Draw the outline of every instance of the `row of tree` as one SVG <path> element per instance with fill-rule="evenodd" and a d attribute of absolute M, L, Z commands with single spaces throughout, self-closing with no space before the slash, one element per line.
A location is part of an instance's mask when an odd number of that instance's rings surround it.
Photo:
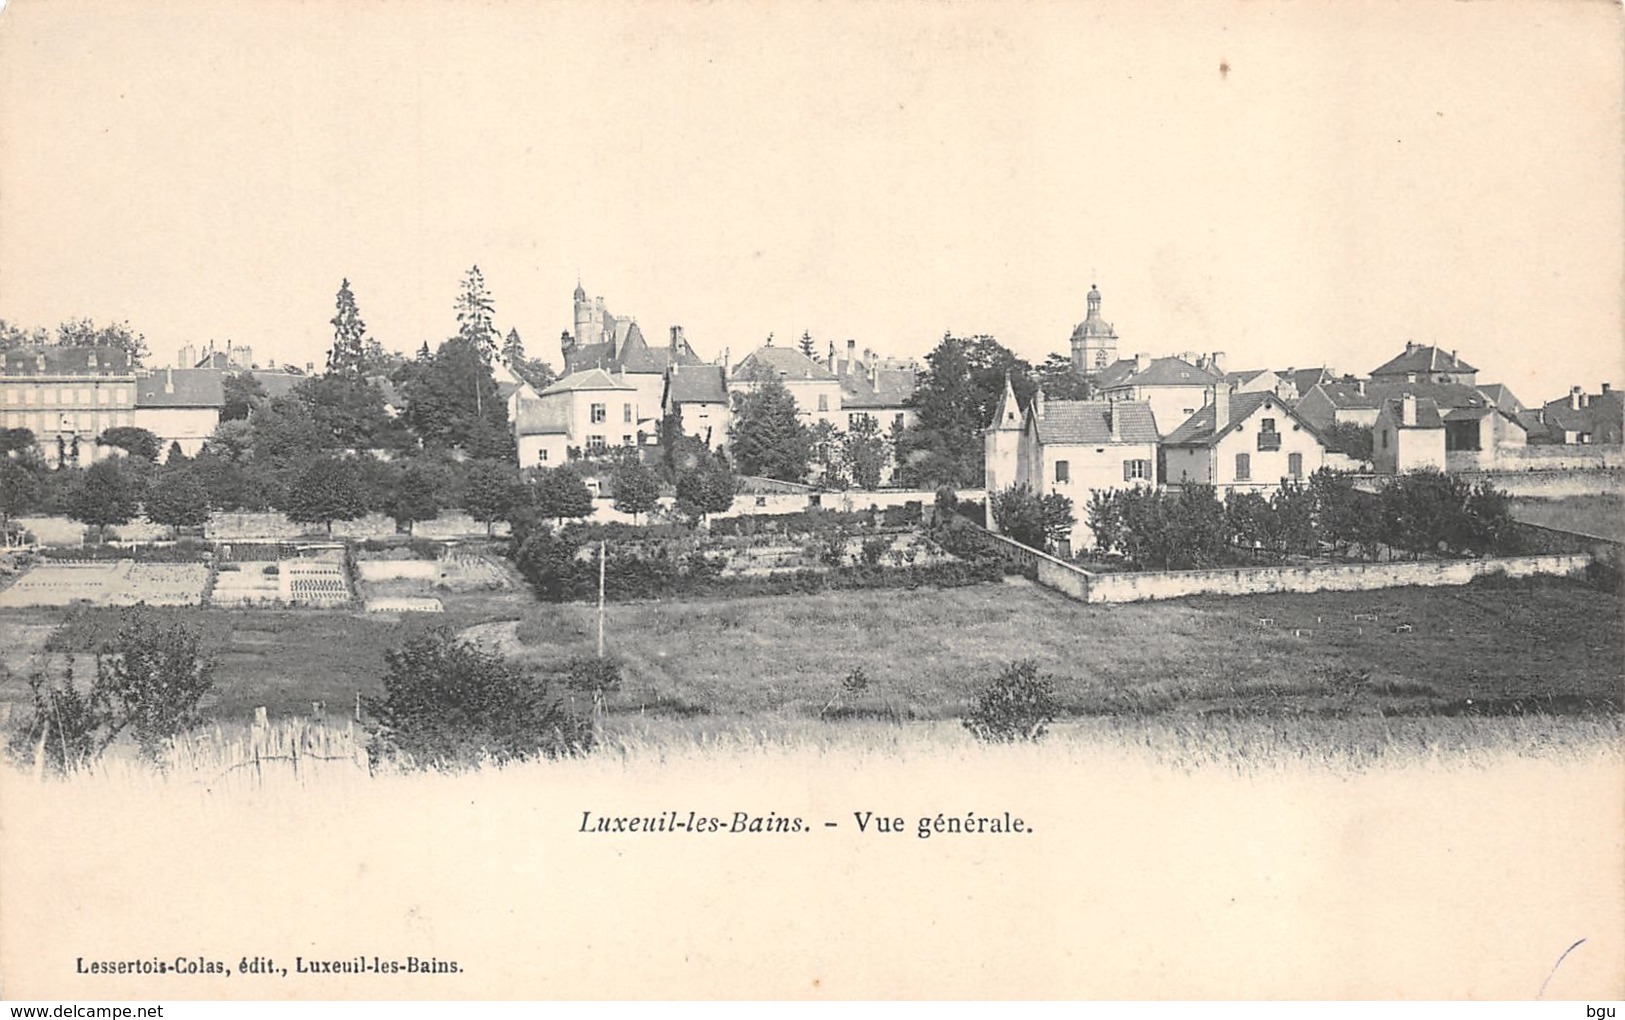
<path fill-rule="evenodd" d="M 1086 509 L 1086 519 L 1094 535 L 1097 556 L 1119 556 L 1137 569 L 1197 569 L 1260 556 L 1321 555 L 1375 559 L 1386 549 L 1421 555 L 1483 555 L 1511 551 L 1515 542 L 1507 495 L 1486 482 L 1473 485 L 1432 469 L 1393 477 L 1374 494 L 1358 490 L 1349 476 L 1323 469 L 1312 475 L 1306 486 L 1286 485 L 1268 494 L 1233 490 L 1221 503 L 1210 486 L 1188 485 L 1176 492 L 1150 488 L 1095 491 Z"/>

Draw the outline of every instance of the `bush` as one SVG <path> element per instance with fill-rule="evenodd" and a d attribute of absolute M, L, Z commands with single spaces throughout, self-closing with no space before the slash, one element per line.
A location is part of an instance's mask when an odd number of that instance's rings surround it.
<path fill-rule="evenodd" d="M 541 757 L 551 758 L 587 752 L 594 743 L 590 726 L 570 713 L 550 691 L 546 681 L 455 636 L 448 627 L 440 627 L 408 639 L 401 648 L 385 652 L 384 698 L 364 698 L 364 708 L 377 721 L 369 726 L 368 752 L 370 761 L 390 760 L 413 767 L 448 770 Z"/>
<path fill-rule="evenodd" d="M 1018 660 L 980 687 L 974 707 L 962 720 L 962 724 L 980 741 L 995 743 L 1009 743 L 1019 741 L 1037 741 L 1046 733 L 1048 724 L 1054 720 L 1060 709 L 1052 676 L 1038 672 L 1035 660 Z"/>
<path fill-rule="evenodd" d="M 1586 564 L 1584 576 L 1587 583 L 1605 592 L 1617 594 L 1622 590 L 1622 573 L 1625 573 L 1625 558 L 1619 547 L 1612 547 L 1606 554 L 1593 556 Z"/>
<path fill-rule="evenodd" d="M 38 673 L 29 678 L 33 714 L 11 741 L 12 756 L 25 761 L 41 748 L 52 771 L 65 774 L 93 763 L 121 734 L 133 735 L 143 757 L 157 764 L 168 739 L 200 722 L 199 701 L 214 688 L 215 659 L 200 652 L 200 632 L 181 623 L 167 624 L 143 606 L 122 611 L 116 637 L 102 645 L 96 656 L 96 675 L 87 693 L 76 688 L 71 663 L 66 678 L 55 683 Z"/>

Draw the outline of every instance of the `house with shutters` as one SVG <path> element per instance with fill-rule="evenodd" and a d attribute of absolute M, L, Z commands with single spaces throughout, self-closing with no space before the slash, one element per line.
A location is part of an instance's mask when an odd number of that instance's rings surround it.
<path fill-rule="evenodd" d="M 799 419 L 809 426 L 824 422 L 843 429 L 847 421 L 842 412 L 842 388 L 840 379 L 831 368 L 808 357 L 794 347 L 774 346 L 771 336 L 767 343 L 753 351 L 731 369 L 727 385 L 731 397 L 751 392 L 762 382 L 775 378 L 784 385 L 796 402 Z"/>
<path fill-rule="evenodd" d="M 728 441 L 728 428 L 731 421 L 731 411 L 725 367 L 720 365 L 671 365 L 667 371 L 660 405 L 666 414 L 679 413 L 684 434 L 698 438 L 710 448 L 725 446 Z"/>
<path fill-rule="evenodd" d="M 1231 491 L 1265 491 L 1305 480 L 1324 465 L 1326 450 L 1318 432 L 1272 391 L 1233 394 L 1228 385 L 1217 382 L 1210 391 L 1207 402 L 1162 440 L 1160 480 L 1166 485 L 1204 484 L 1213 486 L 1221 499 Z"/>
<path fill-rule="evenodd" d="M 124 350 L 114 347 L 79 347 L 42 346 L 17 348 L 0 353 L 0 423 L 4 428 L 31 430 L 42 458 L 51 466 L 86 465 L 114 454 L 113 448 L 97 446 L 95 440 L 109 428 L 135 425 L 137 373 Z"/>
<path fill-rule="evenodd" d="M 565 463 L 574 455 L 603 453 L 613 447 L 636 448 L 639 417 L 639 391 L 633 384 L 598 367 L 566 376 L 544 389 L 536 399 L 520 399 L 513 424 L 520 468 L 551 468 Z"/>
<path fill-rule="evenodd" d="M 1150 405 L 1142 401 L 1048 401 L 1040 389 L 1025 410 L 1020 409 L 1009 379 L 984 439 L 984 484 L 988 497 L 1013 485 L 1026 485 L 1039 496 L 1057 493 L 1071 498 L 1077 520 L 1061 555 L 1094 545 L 1093 535 L 1087 524 L 1085 508 L 1095 491 L 1154 486 L 1158 438 Z M 997 528 L 989 512 L 990 526 Z"/>

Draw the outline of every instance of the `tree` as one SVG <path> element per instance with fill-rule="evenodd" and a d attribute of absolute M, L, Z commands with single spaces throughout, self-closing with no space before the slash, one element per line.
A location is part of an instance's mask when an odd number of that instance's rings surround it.
<path fill-rule="evenodd" d="M 988 335 L 961 339 L 948 334 L 926 358 L 928 366 L 909 402 L 916 412 L 916 422 L 896 438 L 898 470 L 907 484 L 933 488 L 940 485 L 973 486 L 983 484 L 984 458 L 983 432 L 1003 394 L 1005 376 L 1009 376 L 1018 400 L 1025 406 L 1037 388 L 1028 365 Z"/>
<path fill-rule="evenodd" d="M 93 464 L 85 473 L 84 478 L 68 497 L 68 513 L 71 518 L 95 528 L 99 541 L 107 526 L 126 524 L 140 511 L 140 491 L 127 469 L 115 458 Z"/>
<path fill-rule="evenodd" d="M 850 487 L 851 483 L 847 475 L 841 434 L 831 422 L 820 420 L 808 429 L 809 449 L 809 464 L 817 468 L 816 476 L 813 480 L 826 489 L 844 490 Z"/>
<path fill-rule="evenodd" d="M 178 465 L 190 461 L 181 445 L 179 440 L 173 440 L 165 454 L 164 463 L 167 465 Z"/>
<path fill-rule="evenodd" d="M 974 706 L 962 720 L 962 725 L 979 740 L 992 743 L 1011 743 L 1019 741 L 1037 741 L 1045 735 L 1049 723 L 1054 721 L 1061 709 L 1052 675 L 1040 674 L 1034 659 L 1013 662 L 999 674 L 984 683 L 978 691 Z"/>
<path fill-rule="evenodd" d="M 224 401 L 220 416 L 222 422 L 248 419 L 252 411 L 266 404 L 269 400 L 269 396 L 257 378 L 248 372 L 226 374 L 223 379 Z"/>
<path fill-rule="evenodd" d="M 707 515 L 727 512 L 732 506 L 737 490 L 737 479 L 727 460 L 718 453 L 704 459 L 697 467 L 681 474 L 676 482 L 676 509 L 695 522 L 703 521 Z"/>
<path fill-rule="evenodd" d="M 41 494 L 41 487 L 38 475 L 24 461 L 0 456 L 0 541 L 8 538 L 11 519 L 15 516 L 28 513 L 38 507 Z"/>
<path fill-rule="evenodd" d="M 811 360 L 817 360 L 815 343 L 808 330 L 804 332 L 798 343 L 798 349 L 804 356 Z"/>
<path fill-rule="evenodd" d="M 115 347 L 125 352 L 132 366 L 139 366 L 149 353 L 144 336 L 131 328 L 127 322 L 114 323 L 98 328 L 90 318 L 67 320 L 59 325 L 57 332 L 57 344 L 64 347 Z"/>
<path fill-rule="evenodd" d="M 808 426 L 800 420 L 794 399 L 784 384 L 775 377 L 765 376 L 756 381 L 751 391 L 736 395 L 733 417 L 729 427 L 731 455 L 741 474 L 798 482 L 806 478 L 811 451 L 811 438 Z"/>
<path fill-rule="evenodd" d="M 591 493 L 579 473 L 571 466 L 561 466 L 541 472 L 534 486 L 534 503 L 540 517 L 556 519 L 561 523 L 567 518 L 578 518 L 590 516 L 594 511 Z"/>
<path fill-rule="evenodd" d="M 122 610 L 117 635 L 98 650 L 96 676 L 87 693 L 77 690 L 70 667 L 67 677 L 53 681 L 40 672 L 29 679 L 34 713 L 14 737 L 10 750 L 17 758 L 42 748 L 54 771 L 63 775 L 92 763 L 124 732 L 133 736 L 143 757 L 159 763 L 167 740 L 200 722 L 199 703 L 213 689 L 216 661 L 202 651 L 200 632 L 182 623 L 168 623 L 145 606 Z"/>
<path fill-rule="evenodd" d="M 611 477 L 613 492 L 613 506 L 618 511 L 632 515 L 635 523 L 639 515 L 648 513 L 657 506 L 660 493 L 659 480 L 653 471 L 635 460 L 618 466 Z"/>
<path fill-rule="evenodd" d="M 281 508 L 292 520 L 302 523 L 321 523 L 329 535 L 334 520 L 352 520 L 363 516 L 368 510 L 367 494 L 357 478 L 355 466 L 351 463 L 328 457 L 318 457 L 308 466 L 288 489 Z"/>
<path fill-rule="evenodd" d="M 145 516 L 154 523 L 170 527 L 177 536 L 181 527 L 201 527 L 209 521 L 211 510 L 209 492 L 202 479 L 190 465 L 161 468 L 149 481 L 144 502 Z"/>
<path fill-rule="evenodd" d="M 501 356 L 504 363 L 517 372 L 517 367 L 527 361 L 522 339 L 516 329 L 511 328 L 501 344 Z"/>
<path fill-rule="evenodd" d="M 1047 534 L 1042 507 L 1039 499 L 1028 485 L 1022 482 L 995 493 L 990 500 L 992 516 L 999 533 L 1012 540 L 1035 549 L 1044 549 L 1047 544 Z"/>
<path fill-rule="evenodd" d="M 475 462 L 469 467 L 463 498 L 463 508 L 472 518 L 487 524 L 487 538 L 491 536 L 494 521 L 507 519 L 525 499 L 525 489 L 514 466 L 503 462 L 484 460 Z"/>
<path fill-rule="evenodd" d="M 435 519 L 445 505 L 444 496 L 451 480 L 439 465 L 415 458 L 402 467 L 387 471 L 384 491 L 380 503 L 380 510 L 395 520 L 397 526 L 404 525 L 408 534 L 412 534 L 415 522 Z"/>
<path fill-rule="evenodd" d="M 1321 431 L 1322 437 L 1328 450 L 1342 453 L 1359 461 L 1371 461 L 1373 453 L 1373 428 L 1368 425 L 1362 425 L 1352 422 L 1333 422 Z"/>
<path fill-rule="evenodd" d="M 493 318 L 493 301 L 487 290 L 479 266 L 473 265 L 465 277 L 462 290 L 456 302 L 456 315 L 459 328 L 458 335 L 477 355 L 483 365 L 488 368 L 497 352 L 497 333 Z"/>
<path fill-rule="evenodd" d="M 292 395 L 308 407 L 318 445 L 324 449 L 355 450 L 375 448 L 384 445 L 383 440 L 392 427 L 392 421 L 386 411 L 383 393 L 377 385 L 361 376 L 358 367 L 353 370 L 330 371 L 326 374 L 305 379 L 294 388 Z"/>
<path fill-rule="evenodd" d="M 592 730 L 563 706 L 544 680 L 453 635 L 450 629 L 441 627 L 408 639 L 400 648 L 385 651 L 384 697 L 363 699 L 365 710 L 375 721 L 370 724 L 369 757 L 374 762 L 389 760 L 411 767 L 448 770 L 541 757 L 553 758 L 591 750 Z"/>
<path fill-rule="evenodd" d="M 1049 400 L 1078 401 L 1092 399 L 1092 387 L 1087 379 L 1075 373 L 1070 357 L 1052 353 L 1033 372 L 1034 379 Z"/>
<path fill-rule="evenodd" d="M 41 347 L 50 344 L 50 332 L 41 326 L 29 329 L 0 318 L 0 351 L 10 350 L 25 347 Z"/>
<path fill-rule="evenodd" d="M 880 432 L 878 423 L 872 415 L 862 414 L 857 417 L 841 440 L 841 458 L 853 483 L 866 490 L 874 490 L 880 486 L 886 465 L 887 455 L 887 442 Z"/>
<path fill-rule="evenodd" d="M 132 426 L 115 426 L 104 431 L 96 440 L 98 446 L 111 446 L 121 449 L 129 455 L 150 462 L 155 462 L 162 448 L 160 438 L 154 433 L 146 429 Z"/>
<path fill-rule="evenodd" d="M 477 457 L 501 455 L 504 441 L 510 448 L 513 440 L 506 409 L 488 362 L 470 341 L 460 336 L 445 341 L 427 363 L 417 364 L 405 384 L 406 407 L 402 418 L 426 447 L 461 448 Z"/>
<path fill-rule="evenodd" d="M 327 356 L 327 374 L 359 378 L 363 373 L 368 354 L 369 343 L 365 324 L 361 318 L 349 281 L 345 277 L 336 296 L 336 316 L 330 321 L 334 329 L 334 341 Z"/>
<path fill-rule="evenodd" d="M 32 430 L 20 427 L 0 429 L 0 456 L 9 457 L 16 454 L 32 450 L 37 444 L 37 438 Z"/>

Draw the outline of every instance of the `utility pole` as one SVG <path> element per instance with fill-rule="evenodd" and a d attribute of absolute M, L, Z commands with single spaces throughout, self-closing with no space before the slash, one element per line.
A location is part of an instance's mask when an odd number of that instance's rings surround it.
<path fill-rule="evenodd" d="M 597 655 L 601 661 L 604 656 L 605 583 L 606 543 L 602 538 L 600 542 L 598 606 Z"/>

